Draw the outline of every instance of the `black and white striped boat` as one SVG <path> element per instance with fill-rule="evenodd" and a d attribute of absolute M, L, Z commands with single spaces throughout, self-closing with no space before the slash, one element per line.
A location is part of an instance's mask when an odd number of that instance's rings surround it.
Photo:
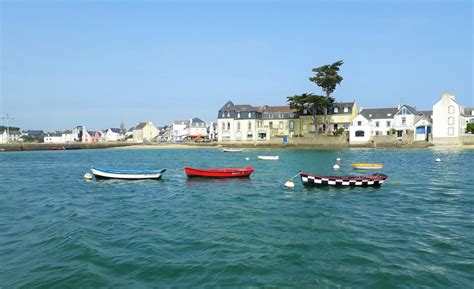
<path fill-rule="evenodd" d="M 351 187 L 376 187 L 382 185 L 388 177 L 386 174 L 376 173 L 370 176 L 322 176 L 310 174 L 305 173 L 301 172 L 300 175 L 303 186 L 314 186 L 318 187 L 323 186 Z"/>

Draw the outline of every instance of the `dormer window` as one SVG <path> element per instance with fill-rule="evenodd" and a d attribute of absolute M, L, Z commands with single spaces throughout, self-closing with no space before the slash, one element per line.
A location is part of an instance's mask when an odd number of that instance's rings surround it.
<path fill-rule="evenodd" d="M 222 112 L 221 116 L 222 118 L 225 117 L 225 112 Z"/>
<path fill-rule="evenodd" d="M 240 113 L 241 112 L 237 113 L 237 118 L 240 118 Z"/>
<path fill-rule="evenodd" d="M 390 113 L 388 113 L 387 116 L 390 117 L 393 115 Z"/>
<path fill-rule="evenodd" d="M 372 114 L 369 114 L 369 117 L 372 117 Z"/>
<path fill-rule="evenodd" d="M 334 113 L 338 113 L 338 107 L 334 107 Z"/>
<path fill-rule="evenodd" d="M 248 113 L 248 118 L 251 118 L 252 116 L 251 112 Z"/>
<path fill-rule="evenodd" d="M 349 112 L 349 108 L 348 107 L 344 107 L 344 113 L 348 113 Z"/>
<path fill-rule="evenodd" d="M 227 112 L 227 117 L 230 117 L 230 112 Z"/>

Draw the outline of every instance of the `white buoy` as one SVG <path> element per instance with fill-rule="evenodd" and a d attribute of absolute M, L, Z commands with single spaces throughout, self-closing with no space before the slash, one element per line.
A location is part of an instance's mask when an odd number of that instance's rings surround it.
<path fill-rule="evenodd" d="M 87 173 L 83 175 L 84 179 L 89 180 L 91 180 L 93 177 L 91 173 Z"/>
<path fill-rule="evenodd" d="M 333 167 L 334 170 L 337 170 L 341 167 L 337 164 L 335 164 Z"/>
<path fill-rule="evenodd" d="M 290 188 L 294 188 L 295 186 L 294 182 L 292 180 L 288 180 L 284 185 L 286 187 Z"/>
<path fill-rule="evenodd" d="M 247 157 L 244 159 L 248 161 L 248 160 L 251 158 Z"/>
<path fill-rule="evenodd" d="M 339 162 L 341 161 L 341 158 L 337 158 L 336 161 Z"/>
<path fill-rule="evenodd" d="M 436 161 L 437 162 L 441 162 L 441 159 L 440 158 L 436 158 L 435 162 Z"/>

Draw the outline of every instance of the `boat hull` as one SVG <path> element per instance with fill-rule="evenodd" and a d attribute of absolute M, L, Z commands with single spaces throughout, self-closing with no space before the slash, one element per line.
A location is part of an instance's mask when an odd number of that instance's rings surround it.
<path fill-rule="evenodd" d="M 166 171 L 165 169 L 159 170 L 145 170 L 141 171 L 127 170 L 122 170 L 102 169 L 92 167 L 92 174 L 98 179 L 115 179 L 132 180 L 155 179 L 161 179 L 162 173 Z"/>
<path fill-rule="evenodd" d="M 241 149 L 223 149 L 223 152 L 243 152 L 243 150 Z"/>
<path fill-rule="evenodd" d="M 279 158 L 279 156 L 258 156 L 258 159 L 263 160 L 278 160 Z"/>
<path fill-rule="evenodd" d="M 382 174 L 375 174 L 371 176 L 357 177 L 345 177 L 323 176 L 315 175 L 304 173 L 300 173 L 301 181 L 304 186 L 317 187 L 329 186 L 342 187 L 380 187 L 389 176 Z"/>
<path fill-rule="evenodd" d="M 352 164 L 352 167 L 355 169 L 364 169 L 368 170 L 373 169 L 381 169 L 383 168 L 383 164 L 379 164 L 363 163 L 355 163 L 357 164 Z"/>
<path fill-rule="evenodd" d="M 184 167 L 185 172 L 188 177 L 193 177 L 216 178 L 232 178 L 249 177 L 253 173 L 254 169 L 253 167 L 239 168 L 212 169 L 202 168 L 196 168 Z"/>

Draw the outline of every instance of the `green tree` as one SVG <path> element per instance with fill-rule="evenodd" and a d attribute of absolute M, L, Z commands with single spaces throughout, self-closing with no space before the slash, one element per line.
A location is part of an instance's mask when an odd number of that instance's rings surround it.
<path fill-rule="evenodd" d="M 300 113 L 304 113 L 305 110 L 307 113 L 311 114 L 315 128 L 315 137 L 317 134 L 317 115 L 320 110 L 327 104 L 326 96 L 317 95 L 310 93 L 302 93 L 304 94 L 291 96 L 287 97 L 287 101 L 291 108 L 295 109 Z"/>
<path fill-rule="evenodd" d="M 309 78 L 309 80 L 319 86 L 325 94 L 325 99 L 322 103 L 322 110 L 324 113 L 324 124 L 326 130 L 327 124 L 327 113 L 328 109 L 334 102 L 334 98 L 330 97 L 336 88 L 337 84 L 339 86 L 343 79 L 343 77 L 338 74 L 340 67 L 344 64 L 343 59 L 328 65 L 325 65 L 311 69 L 315 74 L 315 76 Z"/>

